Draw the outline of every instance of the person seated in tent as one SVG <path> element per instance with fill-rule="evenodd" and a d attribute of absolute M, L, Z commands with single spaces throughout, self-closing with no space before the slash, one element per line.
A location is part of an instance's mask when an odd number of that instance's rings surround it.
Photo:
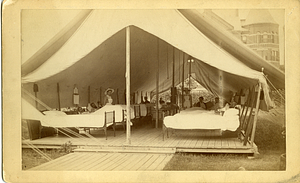
<path fill-rule="evenodd" d="M 96 103 L 91 103 L 92 110 L 96 111 L 98 108 L 95 104 Z"/>
<path fill-rule="evenodd" d="M 165 102 L 162 98 L 160 98 L 159 103 L 160 104 L 162 105 L 166 103 Z"/>
<path fill-rule="evenodd" d="M 88 111 L 90 112 L 94 112 L 98 109 L 96 105 L 93 103 L 88 103 L 87 108 Z"/>
<path fill-rule="evenodd" d="M 114 91 L 114 89 L 109 88 L 104 92 L 105 96 L 104 101 L 104 105 L 112 105 L 113 101 L 112 97 L 111 96 Z"/>
<path fill-rule="evenodd" d="M 217 114 L 219 112 L 219 108 L 220 110 L 221 108 L 219 100 L 219 97 L 216 97 L 213 105 L 214 106 L 208 107 L 208 110 L 214 110 Z"/>
<path fill-rule="evenodd" d="M 150 100 L 149 102 L 146 95 L 144 98 L 144 101 L 141 103 L 145 104 L 150 103 Z"/>
<path fill-rule="evenodd" d="M 201 97 L 199 97 L 199 103 L 198 101 L 195 105 L 195 107 L 200 107 L 204 109 L 206 109 L 206 104 L 204 103 L 204 99 L 201 95 Z"/>

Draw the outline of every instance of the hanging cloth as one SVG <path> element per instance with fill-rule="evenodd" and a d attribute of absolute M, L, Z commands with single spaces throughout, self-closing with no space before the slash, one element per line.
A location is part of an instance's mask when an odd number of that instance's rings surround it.
<path fill-rule="evenodd" d="M 79 96 L 78 89 L 75 85 L 75 87 L 73 91 L 73 101 L 74 105 L 79 105 Z"/>

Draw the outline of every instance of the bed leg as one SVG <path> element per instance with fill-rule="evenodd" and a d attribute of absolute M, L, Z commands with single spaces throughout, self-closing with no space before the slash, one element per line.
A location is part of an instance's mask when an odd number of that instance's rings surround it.
<path fill-rule="evenodd" d="M 125 123 L 123 120 L 122 124 L 124 132 L 125 133 L 126 132 Z"/>
<path fill-rule="evenodd" d="M 107 141 L 107 130 L 105 126 L 104 131 L 106 139 Z"/>
<path fill-rule="evenodd" d="M 165 139 L 165 126 L 163 125 L 162 129 L 163 127 L 163 142 Z"/>
<path fill-rule="evenodd" d="M 114 137 L 116 136 L 115 131 L 115 127 L 116 129 L 115 125 L 116 126 L 115 124 L 113 125 Z"/>
<path fill-rule="evenodd" d="M 169 129 L 168 128 L 166 129 L 167 133 L 167 138 L 169 138 Z"/>

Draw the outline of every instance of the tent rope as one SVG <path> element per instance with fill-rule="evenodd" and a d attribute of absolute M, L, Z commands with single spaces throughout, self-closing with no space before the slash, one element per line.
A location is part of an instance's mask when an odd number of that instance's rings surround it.
<path fill-rule="evenodd" d="M 43 152 L 30 142 L 24 141 L 27 140 L 23 137 L 21 138 L 24 140 L 23 142 L 36 152 L 39 154 L 48 161 L 51 161 L 52 160 L 48 155 Z"/>
<path fill-rule="evenodd" d="M 285 102 L 285 100 L 284 96 L 282 96 L 278 90 L 268 78 L 264 73 L 263 75 L 266 79 L 271 85 L 279 95 Z"/>
<path fill-rule="evenodd" d="M 27 91 L 23 89 L 22 90 L 22 91 L 35 101 L 37 102 L 48 110 L 52 110 L 49 106 L 42 102 L 41 100 L 37 98 Z"/>

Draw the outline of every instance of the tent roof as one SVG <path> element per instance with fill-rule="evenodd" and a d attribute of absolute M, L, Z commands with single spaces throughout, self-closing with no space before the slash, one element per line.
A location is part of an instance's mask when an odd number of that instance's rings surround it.
<path fill-rule="evenodd" d="M 238 60 L 252 69 L 260 71 L 264 68 L 264 72 L 268 77 L 269 80 L 273 83 L 276 88 L 285 88 L 285 74 L 280 70 L 271 64 L 266 61 L 259 55 L 254 51 L 231 34 L 221 29 L 216 25 L 206 20 L 199 11 L 195 10 L 189 10 L 185 9 L 183 10 L 179 10 L 194 26 L 212 41 L 233 56 L 238 59 Z"/>
<path fill-rule="evenodd" d="M 247 16 L 245 21 L 244 26 L 247 25 L 263 23 L 279 24 L 276 22 L 275 22 L 269 11 L 265 9 L 252 9 L 254 10 L 250 10 L 248 16 Z"/>
<path fill-rule="evenodd" d="M 258 80 L 265 82 L 262 73 L 249 68 L 245 64 L 223 50 L 210 40 L 177 10 L 93 10 L 81 13 L 74 23 L 69 24 L 67 28 L 63 29 L 55 39 L 64 40 L 59 44 L 55 44 L 59 41 L 52 41 L 53 44 L 46 44 L 32 57 L 22 65 L 22 83 L 30 89 L 30 83 L 38 83 L 41 88 L 49 88 L 45 91 L 50 92 L 49 87 L 54 86 L 59 83 L 62 90 L 70 92 L 73 88 L 74 84 L 84 89 L 90 86 L 96 88 L 102 87 L 104 88 L 111 87 L 121 89 L 125 89 L 125 27 L 131 26 L 131 91 L 151 91 L 155 89 L 155 84 L 156 72 L 159 71 L 160 85 L 160 91 L 166 89 L 171 86 L 172 68 L 172 61 L 174 55 L 176 76 L 175 81 L 177 85 L 181 79 L 182 69 L 183 65 L 187 74 L 187 59 L 189 54 L 197 60 L 193 66 L 193 71 L 197 71 L 200 64 L 205 64 L 208 73 L 212 70 L 216 75 L 219 70 L 223 71 L 230 79 L 224 80 L 224 85 L 228 85 L 230 89 L 237 91 L 242 87 L 255 84 Z M 202 72 L 198 77 L 208 77 L 204 82 L 199 78 L 200 84 L 217 94 L 219 90 L 219 85 L 209 85 L 208 81 L 211 79 L 218 80 L 218 77 L 207 76 Z M 71 97 L 66 93 L 61 95 L 64 98 Z M 36 68 L 31 71 L 24 69 L 25 66 L 29 68 Z M 44 95 L 44 97 L 50 97 L 50 95 Z M 159 59 L 159 66 L 157 62 Z"/>

